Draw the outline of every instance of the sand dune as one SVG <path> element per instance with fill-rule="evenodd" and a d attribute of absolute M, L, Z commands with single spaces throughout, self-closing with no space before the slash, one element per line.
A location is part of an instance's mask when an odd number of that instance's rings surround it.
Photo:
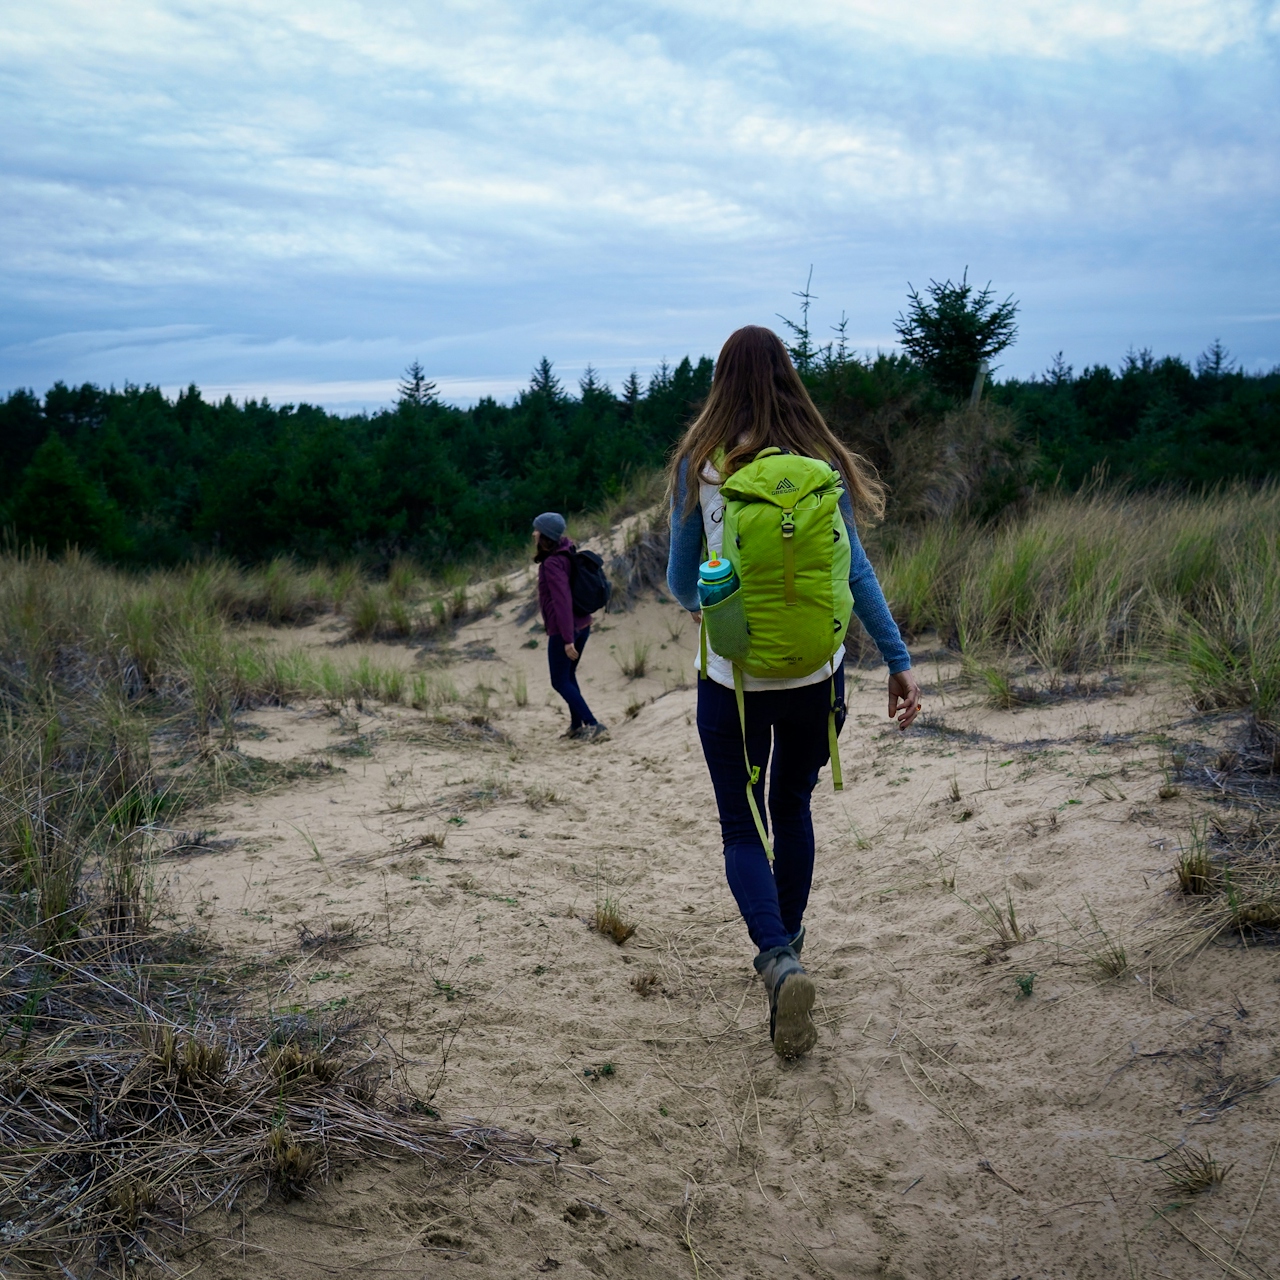
<path fill-rule="evenodd" d="M 204 819 L 229 844 L 166 867 L 176 910 L 202 919 L 233 951 L 265 961 L 254 998 L 278 1008 L 366 1009 L 439 1112 L 562 1140 L 578 1169 L 456 1173 L 370 1161 L 308 1199 L 235 1218 L 202 1255 L 205 1276 L 436 1275 L 1067 1277 L 1220 1274 L 1188 1238 L 1230 1260 L 1280 1133 L 1280 1087 L 1231 1096 L 1278 1074 L 1275 953 L 1221 945 L 1163 972 L 1150 948 L 1188 926 L 1170 869 L 1195 798 L 1157 799 L 1162 738 L 1187 712 L 1175 693 L 1156 684 L 1128 695 L 1002 713 L 983 708 L 946 659 L 919 654 L 927 695 L 922 726 L 902 736 L 885 719 L 883 674 L 851 670 L 851 717 L 843 739 L 847 789 L 836 796 L 825 773 L 814 801 L 819 848 L 806 956 L 819 988 L 821 1041 L 808 1058 L 789 1064 L 774 1057 L 750 945 L 723 879 L 715 811 L 694 728 L 693 628 L 675 605 L 650 599 L 598 626 L 583 658 L 584 691 L 612 738 L 588 746 L 560 739 L 567 720 L 546 679 L 544 636 L 517 618 L 529 588 L 437 649 L 372 645 L 376 657 L 450 680 L 460 697 L 434 710 L 301 706 L 257 711 L 242 721 L 241 750 L 273 759 L 328 759 L 335 771 L 264 795 L 230 801 Z M 1184 1140 L 1233 1166 L 1221 1187 L 1160 1218 L 1174 1196 L 1153 1157 Z M 1280 1171 L 1274 1172 L 1228 1275 L 1263 1275 L 1280 1260 Z M 598 901 L 609 896 L 637 931 L 620 947 L 588 927 Z M 300 926 L 319 932 L 338 923 L 358 944 L 321 955 L 298 947 Z M 1131 965 L 1109 981 L 1089 956 L 1106 948 L 1089 910 Z M 618 664 L 638 639 L 651 642 L 647 676 L 628 680 Z M 341 639 L 322 624 L 274 640 L 320 647 Z M 1017 936 L 998 938 L 994 913 L 1013 903 Z M 515 702 L 523 668 L 529 703 Z"/>

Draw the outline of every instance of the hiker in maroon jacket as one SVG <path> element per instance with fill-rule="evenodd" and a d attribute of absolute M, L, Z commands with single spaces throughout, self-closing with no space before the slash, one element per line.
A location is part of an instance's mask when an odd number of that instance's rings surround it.
<path fill-rule="evenodd" d="M 598 722 L 585 702 L 577 681 L 576 672 L 583 648 L 590 634 L 591 615 L 575 616 L 570 583 L 570 555 L 577 547 L 565 534 L 566 522 L 562 515 L 547 511 L 534 519 L 535 562 L 539 564 L 538 597 L 546 633 L 551 685 L 568 704 L 571 720 L 566 737 L 591 740 L 607 733 L 606 727 Z"/>

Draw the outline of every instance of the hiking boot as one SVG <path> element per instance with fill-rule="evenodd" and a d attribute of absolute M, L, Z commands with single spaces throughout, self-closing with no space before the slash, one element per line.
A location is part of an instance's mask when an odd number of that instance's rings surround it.
<path fill-rule="evenodd" d="M 583 726 L 582 725 L 572 726 L 565 732 L 560 735 L 560 739 L 579 739 L 582 735 Z"/>
<path fill-rule="evenodd" d="M 804 970 L 792 946 L 786 946 L 763 951 L 754 958 L 754 966 L 763 978 L 770 1000 L 770 1033 L 776 1053 L 785 1058 L 796 1058 L 809 1051 L 817 1041 L 819 1035 L 810 1014 L 816 998 L 816 989 L 812 979 Z"/>
<path fill-rule="evenodd" d="M 584 741 L 597 741 L 608 737 L 608 729 L 604 724 L 597 723 L 589 725 L 584 725 L 577 736 Z"/>

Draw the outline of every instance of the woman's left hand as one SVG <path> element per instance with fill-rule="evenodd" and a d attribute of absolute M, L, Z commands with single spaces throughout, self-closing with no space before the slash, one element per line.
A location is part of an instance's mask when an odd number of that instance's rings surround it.
<path fill-rule="evenodd" d="M 899 728 L 904 731 L 912 724 L 920 709 L 920 689 L 913 670 L 908 670 L 889 676 L 889 687 L 888 714 L 890 718 L 897 716 Z"/>

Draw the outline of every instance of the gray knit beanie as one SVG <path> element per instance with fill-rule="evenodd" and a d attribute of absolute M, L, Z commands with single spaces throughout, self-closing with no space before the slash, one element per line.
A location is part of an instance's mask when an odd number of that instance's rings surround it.
<path fill-rule="evenodd" d="M 557 544 L 565 534 L 567 525 L 564 517 L 558 513 L 552 512 L 544 512 L 536 517 L 533 521 L 533 529 L 542 534 Z"/>

